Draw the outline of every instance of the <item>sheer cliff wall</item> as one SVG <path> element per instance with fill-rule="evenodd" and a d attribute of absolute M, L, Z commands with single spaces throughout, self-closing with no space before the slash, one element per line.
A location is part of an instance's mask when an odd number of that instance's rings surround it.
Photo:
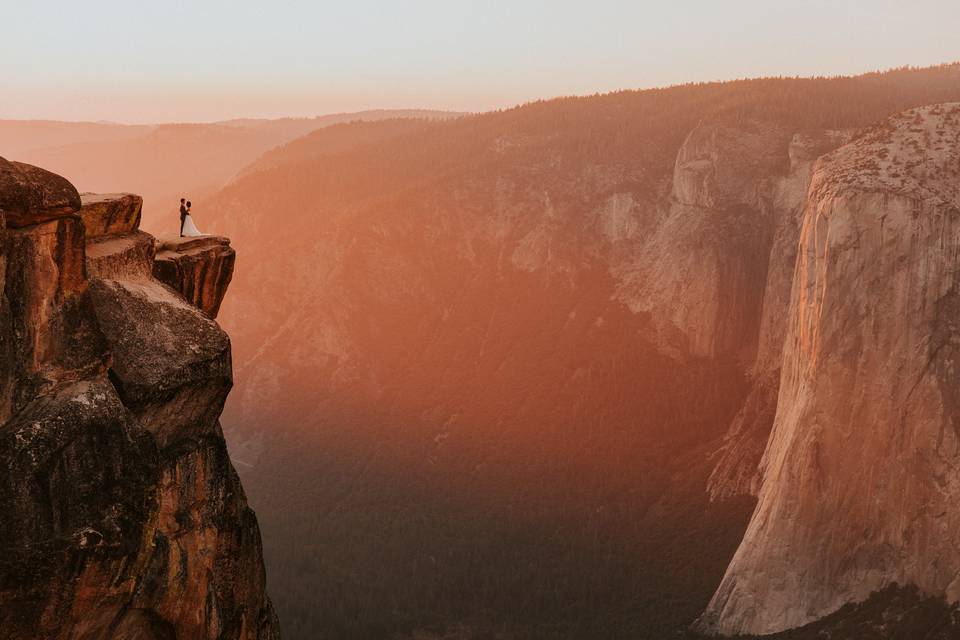
<path fill-rule="evenodd" d="M 700 625 L 713 632 L 765 634 L 803 625 L 893 584 L 912 585 L 951 604 L 960 601 L 960 511 L 957 506 L 960 441 L 960 406 L 957 401 L 958 288 L 956 264 L 960 249 L 960 104 L 943 104 L 906 111 L 859 134 L 855 140 L 817 160 L 803 210 L 789 304 L 785 309 L 786 332 L 773 428 L 759 470 L 759 502 L 743 540 Z"/>

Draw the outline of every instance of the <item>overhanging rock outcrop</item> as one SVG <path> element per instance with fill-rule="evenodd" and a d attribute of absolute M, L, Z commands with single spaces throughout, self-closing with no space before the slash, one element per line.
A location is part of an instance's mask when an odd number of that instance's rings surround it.
<path fill-rule="evenodd" d="M 189 638 L 269 640 L 279 637 L 278 625 L 266 592 L 258 526 L 227 454 L 218 419 L 232 380 L 229 338 L 210 317 L 153 276 L 155 241 L 138 230 L 141 200 L 129 194 L 80 196 L 66 180 L 37 168 L 0 160 L 0 207 L 5 219 L 0 236 L 0 460 L 6 471 L 0 477 L 0 503 L 9 507 L 0 523 L 0 627 L 3 637 L 41 639 L 152 639 Z M 227 265 L 215 268 L 228 283 Z"/>
<path fill-rule="evenodd" d="M 80 196 L 75 187 L 63 177 L 35 166 L 17 162 L 12 162 L 0 157 L 0 209 L 4 212 L 6 227 L 15 228 L 34 225 L 62 217 L 76 217 L 81 205 Z"/>
<path fill-rule="evenodd" d="M 187 300 L 215 319 L 232 277 L 236 255 L 227 238 L 216 236 L 196 237 L 163 237 L 159 239 L 153 271 L 155 277 L 175 289 Z"/>

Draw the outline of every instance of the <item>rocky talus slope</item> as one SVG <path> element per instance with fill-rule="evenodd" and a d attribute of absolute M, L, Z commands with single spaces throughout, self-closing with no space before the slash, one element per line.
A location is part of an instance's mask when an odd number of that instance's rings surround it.
<path fill-rule="evenodd" d="M 960 245 L 960 103 L 909 110 L 870 129 L 817 161 L 804 207 L 790 300 L 774 426 L 762 460 L 759 502 L 743 540 L 700 625 L 709 632 L 765 634 L 805 624 L 894 583 L 916 585 L 924 593 L 960 601 L 960 405 L 957 401 L 960 286 L 956 276 Z"/>
<path fill-rule="evenodd" d="M 230 340 L 210 315 L 187 302 L 180 293 L 154 279 L 154 238 L 138 230 L 141 201 L 136 195 L 80 195 L 67 180 L 41 169 L 0 159 L 0 394 L 0 505 L 0 637 L 21 639 L 271 639 L 279 637 L 277 621 L 266 593 L 258 525 L 227 454 L 218 419 L 232 381 Z M 216 284 L 196 283 L 221 298 L 229 277 L 218 277 Z"/>

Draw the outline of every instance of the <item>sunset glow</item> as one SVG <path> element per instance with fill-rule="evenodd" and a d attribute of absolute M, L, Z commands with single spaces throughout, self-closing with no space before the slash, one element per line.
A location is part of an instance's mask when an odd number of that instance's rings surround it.
<path fill-rule="evenodd" d="M 139 122 L 213 121 L 238 117 L 291 117 L 378 108 L 428 108 L 478 112 L 547 97 L 745 77 L 852 74 L 905 65 L 927 65 L 955 59 L 960 3 L 943 0 L 896 1 L 818 0 L 788 3 L 754 0 L 665 2 L 606 0 L 591 2 L 520 0 L 513 2 L 417 0 L 410 2 L 284 0 L 279 2 L 211 0 L 189 3 L 145 3 L 104 0 L 15 3 L 5 6 L 0 51 L 0 118 Z"/>

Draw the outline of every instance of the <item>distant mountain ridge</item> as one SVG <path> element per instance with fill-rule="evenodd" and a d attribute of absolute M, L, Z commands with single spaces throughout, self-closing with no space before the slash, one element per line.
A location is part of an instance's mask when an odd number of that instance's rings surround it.
<path fill-rule="evenodd" d="M 222 126 L 243 129 L 261 129 L 288 130 L 296 135 L 333 124 L 348 122 L 398 118 L 443 119 L 460 117 L 467 114 L 461 112 L 421 109 L 372 109 L 354 112 L 345 112 L 308 117 L 256 118 L 236 118 L 227 120 L 206 122 L 169 122 L 150 124 L 131 124 L 108 121 L 80 121 L 0 119 L 0 146 L 6 154 L 12 157 L 24 152 L 32 152 L 55 147 L 63 147 L 79 143 L 126 139 L 138 136 L 162 127 L 176 127 L 182 125 L 208 127 Z"/>
<path fill-rule="evenodd" d="M 177 223 L 176 210 L 179 197 L 187 197 L 195 201 L 216 191 L 238 171 L 268 150 L 317 129 L 345 122 L 394 118 L 420 118 L 439 119 L 460 117 L 458 113 L 424 110 L 372 110 L 353 113 L 332 114 L 313 118 L 241 119 L 210 123 L 179 123 L 140 125 L 44 121 L 0 121 L 0 152 L 3 156 L 46 167 L 66 177 L 82 191 L 101 192 L 132 191 L 144 196 L 143 226 L 156 232 L 173 232 Z"/>

